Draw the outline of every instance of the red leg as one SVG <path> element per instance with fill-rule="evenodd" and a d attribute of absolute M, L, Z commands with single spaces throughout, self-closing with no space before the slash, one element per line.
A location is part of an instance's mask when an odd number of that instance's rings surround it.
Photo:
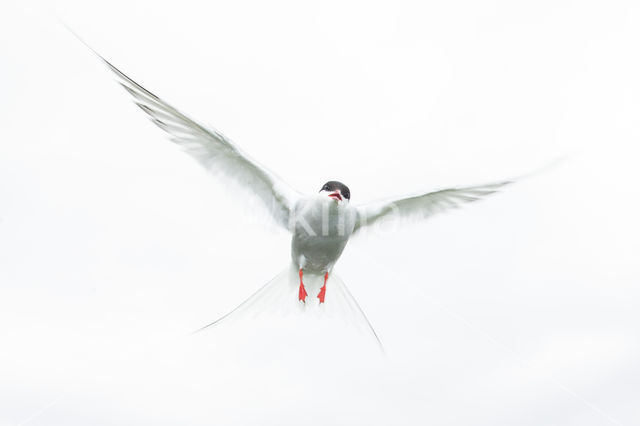
<path fill-rule="evenodd" d="M 300 282 L 299 289 L 299 300 L 305 302 L 306 296 L 307 298 L 307 293 L 303 283 L 303 272 L 302 267 L 299 271 Z"/>
<path fill-rule="evenodd" d="M 324 303 L 325 299 L 326 288 L 326 284 L 328 279 L 328 272 L 326 272 L 325 275 L 324 279 L 324 283 L 320 290 L 320 291 L 317 296 L 320 302 L 320 303 Z"/>

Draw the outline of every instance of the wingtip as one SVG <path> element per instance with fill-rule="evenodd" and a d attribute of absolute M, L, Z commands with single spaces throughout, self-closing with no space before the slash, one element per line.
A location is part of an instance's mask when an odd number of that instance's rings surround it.
<path fill-rule="evenodd" d="M 58 19 L 59 23 L 81 43 L 86 47 L 104 63 L 108 68 L 114 69 L 115 67 L 101 55 L 90 45 L 70 26 L 66 22 L 59 18 Z"/>
<path fill-rule="evenodd" d="M 197 329 L 189 333 L 188 336 L 193 336 L 197 334 L 214 325 L 219 322 L 222 318 L 221 318 L 217 320 L 204 326 Z"/>
<path fill-rule="evenodd" d="M 532 171 L 520 176 L 517 178 L 512 180 L 512 182 L 520 181 L 532 177 L 536 176 L 549 171 L 557 167 L 573 158 L 575 154 L 566 154 L 561 156 L 557 157 L 548 163 Z"/>
<path fill-rule="evenodd" d="M 62 19 L 58 18 L 59 23 L 70 33 L 79 41 L 89 49 L 95 54 L 99 56 L 97 52 L 76 32 L 73 28 L 64 21 Z"/>

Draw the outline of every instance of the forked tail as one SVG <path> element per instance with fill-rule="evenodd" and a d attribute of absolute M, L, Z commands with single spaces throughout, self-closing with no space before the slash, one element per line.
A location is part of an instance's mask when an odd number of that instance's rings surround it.
<path fill-rule="evenodd" d="M 197 333 L 226 321 L 243 317 L 254 317 L 266 312 L 277 312 L 285 315 L 302 312 L 307 313 L 315 312 L 321 316 L 342 318 L 353 324 L 358 328 L 367 330 L 374 337 L 382 350 L 382 345 L 375 331 L 367 317 L 341 278 L 334 272 L 330 273 L 327 283 L 327 290 L 325 303 L 321 303 L 316 297 L 325 281 L 323 275 L 316 275 L 304 272 L 304 284 L 309 294 L 305 304 L 298 300 L 298 290 L 299 282 L 298 273 L 295 266 L 291 265 L 250 296 L 234 309 L 216 320 L 195 331 L 193 334 Z"/>

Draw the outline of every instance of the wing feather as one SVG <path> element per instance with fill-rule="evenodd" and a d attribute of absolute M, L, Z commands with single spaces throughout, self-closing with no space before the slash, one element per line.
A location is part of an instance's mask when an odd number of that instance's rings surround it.
<path fill-rule="evenodd" d="M 290 214 L 300 194 L 271 172 L 252 159 L 238 148 L 231 140 L 213 128 L 209 128 L 188 117 L 133 80 L 88 46 L 106 65 L 116 76 L 118 82 L 133 98 L 136 105 L 150 117 L 151 121 L 168 134 L 170 140 L 178 145 L 186 152 L 194 158 L 211 173 L 222 178 L 259 198 L 263 205 L 279 225 L 288 228 Z"/>
<path fill-rule="evenodd" d="M 384 220 L 416 220 L 423 219 L 444 211 L 461 207 L 463 204 L 477 201 L 489 195 L 496 193 L 502 188 L 514 182 L 508 180 L 484 185 L 454 188 L 445 189 L 407 197 L 380 201 L 365 204 L 356 208 L 357 215 L 355 232 L 365 227 L 371 226 Z"/>

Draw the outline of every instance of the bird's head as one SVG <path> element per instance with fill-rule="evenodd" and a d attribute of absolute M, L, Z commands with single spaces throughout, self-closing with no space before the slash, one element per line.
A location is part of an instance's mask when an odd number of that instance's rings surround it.
<path fill-rule="evenodd" d="M 329 181 L 323 185 L 319 193 L 329 197 L 335 200 L 337 204 L 348 203 L 350 199 L 350 191 L 348 187 L 342 183 L 338 181 Z"/>

